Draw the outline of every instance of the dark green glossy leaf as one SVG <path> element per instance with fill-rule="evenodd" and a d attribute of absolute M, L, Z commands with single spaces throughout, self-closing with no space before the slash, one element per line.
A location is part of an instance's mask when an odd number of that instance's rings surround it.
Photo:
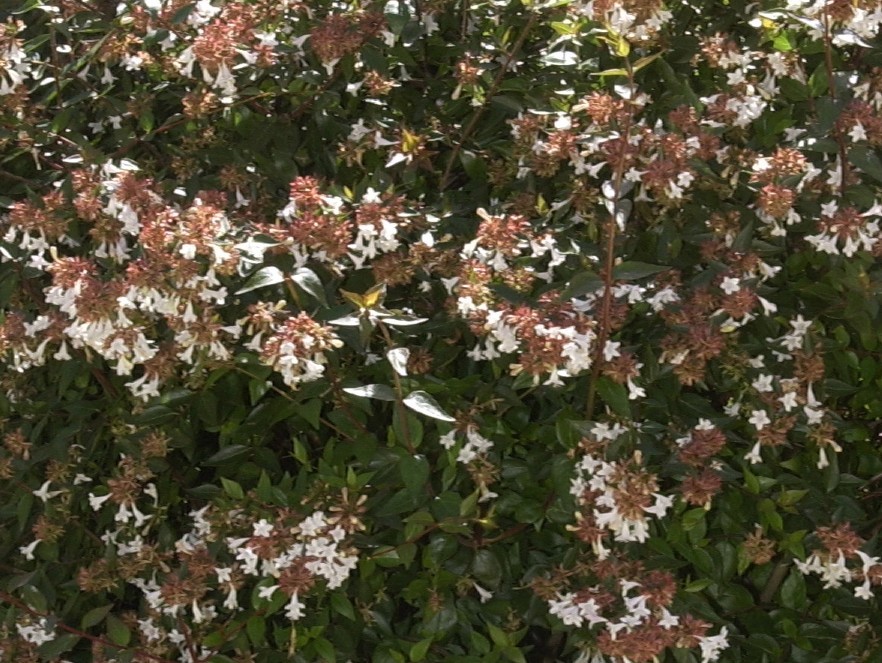
<path fill-rule="evenodd" d="M 235 294 L 243 294 L 254 290 L 281 283 L 285 281 L 285 275 L 280 269 L 274 266 L 265 266 L 255 272 Z"/>

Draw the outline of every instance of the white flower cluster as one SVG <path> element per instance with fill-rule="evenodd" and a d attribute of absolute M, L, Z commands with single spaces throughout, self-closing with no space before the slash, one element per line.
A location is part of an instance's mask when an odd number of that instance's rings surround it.
<path fill-rule="evenodd" d="M 481 435 L 475 427 L 469 427 L 465 434 L 466 442 L 461 446 L 457 456 L 457 461 L 464 464 L 468 464 L 479 456 L 483 456 L 492 449 L 493 443 Z M 457 431 L 454 429 L 441 437 L 440 442 L 443 447 L 450 450 L 456 443 Z"/>
<path fill-rule="evenodd" d="M 880 224 L 877 218 L 848 228 L 843 224 L 830 223 L 823 227 L 821 232 L 813 235 L 806 235 L 805 240 L 820 252 L 835 255 L 853 256 L 859 251 L 872 251 L 879 241 Z M 882 205 L 877 203 L 870 209 L 860 214 L 860 218 L 865 219 L 882 216 Z M 822 215 L 833 218 L 839 208 L 836 200 L 822 205 Z"/>
<path fill-rule="evenodd" d="M 493 443 L 478 432 L 477 428 L 470 426 L 464 434 L 465 440 L 457 454 L 457 462 L 466 465 L 476 460 L 484 458 L 493 447 Z M 457 438 L 464 435 L 453 429 L 441 437 L 439 441 L 444 448 L 450 450 L 457 444 Z M 485 484 L 479 482 L 478 488 L 479 496 L 479 502 L 485 502 L 499 495 L 491 490 Z"/>
<path fill-rule="evenodd" d="M 805 561 L 795 560 L 796 567 L 805 575 L 817 574 L 824 583 L 824 588 L 835 588 L 852 581 L 857 572 L 853 569 L 849 568 L 845 554 L 840 550 L 836 556 L 817 552 L 810 554 Z M 855 587 L 854 594 L 857 598 L 868 600 L 875 596 L 872 590 L 873 578 L 878 583 L 882 576 L 882 563 L 878 557 L 868 555 L 862 551 L 858 550 L 854 552 L 861 562 L 860 577 L 864 579 L 861 584 Z"/>
<path fill-rule="evenodd" d="M 593 513 L 598 526 L 613 533 L 616 541 L 626 542 L 633 541 L 645 542 L 649 534 L 649 522 L 647 515 L 662 519 L 673 504 L 674 497 L 655 492 L 651 493 L 650 504 L 640 507 L 638 514 L 632 511 L 623 514 L 619 503 L 621 492 L 625 485 L 621 480 L 630 470 L 621 463 L 614 461 L 607 461 L 596 455 L 586 454 L 577 467 L 577 474 L 571 483 L 571 494 L 578 497 L 589 491 L 596 491 L 601 494 L 594 501 L 595 506 Z"/>
<path fill-rule="evenodd" d="M 673 18 L 673 13 L 660 6 L 649 13 L 649 17 L 644 20 L 638 20 L 637 14 L 629 12 L 624 3 L 603 3 L 609 7 L 600 17 L 595 7 L 595 0 L 584 0 L 577 5 L 580 13 L 603 23 L 611 33 L 622 36 L 630 41 L 641 42 L 651 39 L 658 33 L 663 26 Z"/>
<path fill-rule="evenodd" d="M 305 615 L 304 600 L 314 581 L 309 578 L 324 579 L 327 589 L 339 588 L 356 566 L 358 559 L 351 548 L 345 547 L 346 531 L 328 519 L 320 509 L 306 517 L 290 531 L 282 533 L 286 539 L 294 542 L 277 550 L 272 546 L 277 533 L 276 526 L 264 519 L 251 523 L 251 536 L 224 537 L 222 549 L 213 554 L 217 562 L 212 575 L 214 591 L 206 591 L 202 597 L 185 603 L 170 597 L 154 568 L 150 576 L 134 578 L 129 582 L 141 590 L 147 604 L 157 617 L 138 621 L 145 639 L 150 642 L 166 639 L 176 644 L 182 639 L 173 625 L 183 618 L 200 625 L 217 619 L 222 612 L 235 612 L 241 609 L 240 592 L 243 578 L 250 578 L 256 590 L 255 607 L 261 609 L 284 587 L 286 571 L 297 567 L 301 575 L 301 587 L 289 591 L 284 613 L 293 623 Z M 207 550 L 217 536 L 209 519 L 207 507 L 190 513 L 194 525 L 175 544 L 177 551 L 185 555 Z M 146 544 L 139 535 L 123 546 L 117 543 L 117 555 L 138 555 Z M 233 513 L 231 517 L 246 524 L 245 515 Z M 187 661 L 188 651 L 180 646 L 181 661 Z M 170 618 L 166 627 L 162 616 Z"/>
<path fill-rule="evenodd" d="M 645 622 L 653 613 L 647 606 L 647 597 L 639 593 L 630 596 L 631 591 L 641 586 L 636 582 L 619 580 L 624 616 L 617 620 L 611 620 L 601 615 L 601 606 L 592 598 L 581 601 L 575 593 L 562 594 L 557 600 L 549 601 L 550 613 L 559 618 L 566 625 L 580 627 L 587 623 L 589 627 L 602 623 L 614 634 L 621 630 L 631 629 Z M 668 628 L 676 625 L 680 622 L 676 616 L 663 609 L 662 621 L 664 626 Z"/>
<path fill-rule="evenodd" d="M 38 646 L 54 640 L 57 638 L 54 627 L 52 627 L 47 619 L 43 618 L 36 622 L 28 624 L 16 623 L 16 629 L 19 635 L 26 641 Z"/>
<path fill-rule="evenodd" d="M 580 592 L 581 596 L 573 592 L 562 594 L 549 602 L 550 613 L 560 619 L 565 625 L 578 627 L 602 625 L 603 630 L 615 641 L 622 633 L 629 634 L 643 628 L 652 629 L 659 628 L 667 632 L 681 625 L 680 617 L 664 607 L 651 607 L 649 597 L 639 592 L 640 582 L 622 579 L 618 581 L 621 604 L 616 611 L 620 616 L 605 615 L 602 607 L 594 598 L 590 597 L 591 591 Z M 702 657 L 700 662 L 707 663 L 717 660 L 720 654 L 728 645 L 728 630 L 724 626 L 717 635 L 712 636 L 702 635 L 697 638 Z"/>
<path fill-rule="evenodd" d="M 38 62 L 35 62 L 33 57 L 26 54 L 19 44 L 17 39 L 7 39 L 5 47 L 0 50 L 0 96 L 12 94 L 18 86 L 37 71 Z M 6 23 L 6 26 L 0 25 L 0 29 L 16 28 L 16 33 L 24 30 L 25 24 Z"/>
<path fill-rule="evenodd" d="M 864 41 L 876 38 L 882 25 L 882 7 L 863 6 L 854 2 L 847 20 L 841 22 L 832 29 L 832 42 L 834 46 L 851 46 L 856 44 L 867 45 Z M 783 19 L 792 26 L 805 29 L 813 39 L 822 40 L 829 28 L 824 19 L 830 4 L 827 0 L 787 0 L 786 11 L 780 12 L 764 12 L 764 16 L 775 19 Z M 870 6 L 874 3 L 864 3 Z"/>
<path fill-rule="evenodd" d="M 762 354 L 749 359 L 749 367 L 758 371 L 750 385 L 764 403 L 761 408 L 745 408 L 741 401 L 733 401 L 724 409 L 727 416 L 738 417 L 748 413 L 746 421 L 759 433 L 774 424 L 776 419 L 791 415 L 801 415 L 809 428 L 821 426 L 829 418 L 822 402 L 815 397 L 813 384 L 797 377 L 776 377 L 773 373 L 781 373 L 781 369 L 771 369 L 767 356 Z M 769 347 L 780 346 L 785 352 L 772 350 L 772 360 L 780 363 L 793 361 L 793 353 L 806 347 L 806 338 L 813 321 L 804 319 L 801 314 L 789 321 L 790 330 L 779 338 L 766 338 Z M 831 437 L 827 437 L 819 446 L 817 468 L 822 469 L 829 465 L 828 450 L 839 453 L 843 448 Z M 758 439 L 744 458 L 752 464 L 762 463 L 761 449 L 763 445 Z M 777 397 L 772 399 L 764 395 L 776 393 Z"/>

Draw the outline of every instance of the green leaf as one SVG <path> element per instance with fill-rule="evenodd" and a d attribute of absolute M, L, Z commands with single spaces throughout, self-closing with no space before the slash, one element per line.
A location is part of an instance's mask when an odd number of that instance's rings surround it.
<path fill-rule="evenodd" d="M 746 466 L 743 470 L 743 475 L 746 489 L 752 494 L 757 495 L 761 492 L 760 484 L 756 476 Z"/>
<path fill-rule="evenodd" d="M 502 651 L 505 657 L 510 661 L 514 663 L 526 663 L 526 659 L 522 651 L 517 647 L 513 645 L 508 646 L 503 648 Z"/>
<path fill-rule="evenodd" d="M 865 146 L 857 146 L 852 148 L 848 152 L 848 159 L 850 163 L 860 169 L 875 180 L 882 182 L 882 162 L 876 152 L 870 148 Z"/>
<path fill-rule="evenodd" d="M 292 441 L 292 451 L 295 459 L 304 465 L 309 465 L 310 461 L 308 448 L 300 439 L 295 437 Z"/>
<path fill-rule="evenodd" d="M 814 71 L 809 78 L 808 85 L 811 94 L 816 97 L 820 96 L 827 91 L 829 82 L 827 71 L 824 64 L 820 64 Z"/>
<path fill-rule="evenodd" d="M 390 497 L 382 500 L 373 512 L 378 517 L 385 517 L 399 514 L 408 511 L 414 511 L 419 505 L 418 495 L 417 497 L 407 488 L 397 492 Z"/>
<path fill-rule="evenodd" d="M 501 648 L 507 647 L 511 644 L 507 633 L 498 627 L 488 623 L 487 626 L 489 635 L 494 644 Z"/>
<path fill-rule="evenodd" d="M 224 492 L 217 486 L 212 484 L 204 484 L 186 489 L 186 494 L 201 500 L 210 500 L 215 498 Z"/>
<path fill-rule="evenodd" d="M 312 644 L 316 651 L 322 659 L 331 663 L 336 663 L 337 659 L 334 647 L 331 642 L 324 638 L 315 639 Z"/>
<path fill-rule="evenodd" d="M 256 489 L 257 497 L 264 502 L 269 503 L 274 500 L 272 482 L 269 476 L 265 470 L 262 470 L 258 482 Z"/>
<path fill-rule="evenodd" d="M 491 551 L 486 549 L 476 551 L 472 564 L 472 573 L 478 581 L 485 585 L 490 589 L 496 589 L 502 577 L 502 568 L 495 554 Z"/>
<path fill-rule="evenodd" d="M 250 400 L 251 404 L 254 405 L 271 389 L 271 382 L 267 380 L 250 380 L 248 384 Z"/>
<path fill-rule="evenodd" d="M 696 593 L 701 591 L 705 589 L 712 584 L 713 580 L 706 578 L 702 578 L 690 582 L 684 587 L 684 591 L 691 593 Z"/>
<path fill-rule="evenodd" d="M 625 261 L 614 267 L 613 272 L 613 279 L 618 280 L 630 281 L 647 277 L 671 269 L 667 266 L 655 265 L 637 261 Z"/>
<path fill-rule="evenodd" d="M 833 378 L 829 378 L 824 381 L 824 388 L 827 395 L 835 398 L 852 394 L 858 391 L 858 387 L 847 383 L 841 380 Z"/>
<path fill-rule="evenodd" d="M 781 603 L 785 607 L 800 611 L 805 609 L 807 605 L 807 595 L 805 582 L 805 578 L 801 572 L 794 568 L 790 572 L 784 582 L 782 583 L 780 591 L 781 595 Z"/>
<path fill-rule="evenodd" d="M 789 100 L 798 102 L 808 100 L 810 95 L 806 85 L 788 77 L 783 77 L 780 82 L 780 88 L 783 96 Z"/>
<path fill-rule="evenodd" d="M 474 653 L 481 654 L 485 654 L 490 653 L 491 645 L 488 639 L 476 631 L 472 631 L 470 634 L 470 638 L 471 648 Z"/>
<path fill-rule="evenodd" d="M 321 414 L 324 404 L 321 399 L 315 398 L 300 404 L 297 410 L 297 414 L 310 424 L 317 431 L 320 425 Z"/>
<path fill-rule="evenodd" d="M 294 282 L 324 306 L 328 306 L 324 287 L 321 281 L 314 271 L 308 268 L 302 267 L 297 269 L 291 277 Z"/>
<path fill-rule="evenodd" d="M 419 413 L 429 417 L 444 421 L 453 422 L 457 420 L 445 412 L 431 395 L 423 391 L 414 391 L 407 395 L 402 401 L 406 406 Z"/>
<path fill-rule="evenodd" d="M 259 615 L 254 615 L 246 621 L 246 631 L 249 639 L 254 646 L 257 647 L 263 646 L 265 642 L 266 630 L 266 622 L 265 618 Z"/>
<path fill-rule="evenodd" d="M 401 458 L 399 464 L 402 480 L 406 487 L 412 492 L 423 491 L 430 474 L 430 466 L 425 456 L 420 455 L 412 456 L 408 455 Z"/>
<path fill-rule="evenodd" d="M 80 627 L 83 631 L 101 622 L 110 611 L 114 605 L 110 604 L 90 610 L 82 617 Z"/>
<path fill-rule="evenodd" d="M 244 499 L 244 492 L 240 484 L 232 480 L 225 477 L 220 478 L 224 491 L 231 497 L 235 499 Z"/>
<path fill-rule="evenodd" d="M 788 52 L 794 50 L 793 34 L 787 30 L 780 30 L 773 39 L 773 47 L 780 52 Z M 792 80 L 786 77 L 785 76 L 782 80 Z"/>
<path fill-rule="evenodd" d="M 251 452 L 252 448 L 248 446 L 239 444 L 233 444 L 221 449 L 203 462 L 204 465 L 211 466 L 218 466 L 227 463 L 240 460 Z"/>
<path fill-rule="evenodd" d="M 175 12 L 172 16 L 170 21 L 172 24 L 176 24 L 185 22 L 196 6 L 195 2 L 183 6 Z"/>
<path fill-rule="evenodd" d="M 377 551 L 371 558 L 375 562 L 380 566 L 389 568 L 399 566 L 401 563 L 401 558 L 399 554 L 399 548 L 388 546 Z"/>
<path fill-rule="evenodd" d="M 627 76 L 629 72 L 625 69 L 621 68 L 613 68 L 595 72 L 591 72 L 590 75 L 595 76 L 605 77 L 610 76 Z"/>
<path fill-rule="evenodd" d="M 704 108 L 697 94 L 693 90 L 689 84 L 687 76 L 677 73 L 668 62 L 663 57 L 658 60 L 659 66 L 659 70 L 665 83 L 674 93 L 684 96 L 690 105 L 700 112 Z"/>
<path fill-rule="evenodd" d="M 688 531 L 696 527 L 699 523 L 703 522 L 707 512 L 702 508 L 695 508 L 684 513 L 681 521 L 683 530 Z"/>
<path fill-rule="evenodd" d="M 148 110 L 143 110 L 139 115 L 139 127 L 146 133 L 150 133 L 154 127 L 155 119 L 153 113 Z"/>
<path fill-rule="evenodd" d="M 612 411 L 621 416 L 630 417 L 631 411 L 627 392 L 624 386 L 615 382 L 607 377 L 600 377 L 597 381 L 597 393 L 612 410 Z"/>
<path fill-rule="evenodd" d="M 42 592 L 36 587 L 30 584 L 27 584 L 21 587 L 21 591 L 27 604 L 37 612 L 42 613 L 47 613 L 49 610 L 46 598 Z"/>
<path fill-rule="evenodd" d="M 787 508 L 792 507 L 802 500 L 809 492 L 807 489 L 795 490 L 787 490 L 782 492 L 778 499 L 778 504 L 782 507 Z"/>
<path fill-rule="evenodd" d="M 338 592 L 331 593 L 330 603 L 333 610 L 337 613 L 351 620 L 355 620 L 355 613 L 352 604 L 345 594 Z"/>
<path fill-rule="evenodd" d="M 127 647 L 131 639 L 131 634 L 130 630 L 126 624 L 113 614 L 108 614 L 106 621 L 106 627 L 108 636 L 112 642 L 122 647 Z"/>
<path fill-rule="evenodd" d="M 274 266 L 265 266 L 255 272 L 246 282 L 243 287 L 236 291 L 235 294 L 243 294 L 253 290 L 284 282 L 285 276 L 283 272 L 278 268 Z"/>
<path fill-rule="evenodd" d="M 41 645 L 38 649 L 41 658 L 45 661 L 56 661 L 61 660 L 61 654 L 70 650 L 79 642 L 81 636 L 70 633 L 62 633 L 54 636 L 52 640 Z"/>
<path fill-rule="evenodd" d="M 423 661 L 425 658 L 433 642 L 433 638 L 429 637 L 422 640 L 412 646 L 409 652 L 410 660 L 416 662 Z"/>
<path fill-rule="evenodd" d="M 561 298 L 565 300 L 594 292 L 603 287 L 603 282 L 600 276 L 593 271 L 587 270 L 576 274 L 571 278 L 569 283 L 561 294 Z"/>
<path fill-rule="evenodd" d="M 426 531 L 427 527 L 433 525 L 435 521 L 431 514 L 426 511 L 418 511 L 404 519 L 407 524 L 404 530 L 404 535 L 405 539 L 411 539 Z"/>
<path fill-rule="evenodd" d="M 426 611 L 427 618 L 425 619 L 422 630 L 425 635 L 436 635 L 445 634 L 451 627 L 457 623 L 457 614 L 455 609 L 450 605 L 446 603 L 440 608 L 434 611 Z"/>

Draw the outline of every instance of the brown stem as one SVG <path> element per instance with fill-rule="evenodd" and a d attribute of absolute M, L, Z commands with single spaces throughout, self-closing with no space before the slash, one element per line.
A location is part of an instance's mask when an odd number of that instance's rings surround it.
<path fill-rule="evenodd" d="M 516 536 L 525 530 L 530 526 L 530 523 L 521 522 L 509 528 L 497 536 L 483 540 L 483 545 L 490 545 Z"/>
<path fill-rule="evenodd" d="M 27 184 L 31 184 L 33 180 L 11 173 L 4 169 L 0 169 L 0 178 L 10 179 L 10 180 Z"/>
<path fill-rule="evenodd" d="M 459 139 L 455 144 L 439 185 L 439 191 L 445 190 L 449 182 L 449 178 L 457 158 L 467 140 L 475 129 L 479 121 L 499 87 L 510 65 L 520 50 L 538 15 L 532 11 L 530 17 L 525 25 L 501 67 L 490 87 L 486 93 L 484 101 L 471 118 Z"/>
<path fill-rule="evenodd" d="M 274 391 L 286 399 L 292 402 L 297 400 L 288 393 L 282 389 L 274 385 L 270 384 L 269 389 Z M 260 378 L 247 370 L 238 365 L 234 365 L 233 369 L 253 379 L 260 379 Z"/>
<path fill-rule="evenodd" d="M 625 124 L 621 132 L 622 138 L 625 142 L 613 172 L 613 208 L 607 221 L 605 254 L 602 275 L 604 288 L 599 319 L 600 327 L 597 336 L 586 405 L 586 418 L 591 419 L 594 411 L 597 385 L 599 379 L 604 348 L 610 334 L 610 320 L 614 280 L 613 273 L 615 258 L 615 244 L 617 232 L 617 217 L 619 212 L 622 182 L 624 178 L 628 144 L 633 117 L 633 106 L 629 104 L 629 112 L 625 119 Z M 634 74 L 630 62 L 625 59 L 632 99 L 635 91 Z"/>
<path fill-rule="evenodd" d="M 185 643 L 189 654 L 192 661 L 198 662 L 202 660 L 198 655 L 196 644 L 193 640 L 192 636 L 192 632 L 181 616 L 178 616 L 177 623 L 178 623 L 178 627 L 184 635 L 185 639 Z"/>
<path fill-rule="evenodd" d="M 291 113 L 290 118 L 292 121 L 300 118 L 305 112 L 311 108 L 320 95 L 327 91 L 340 75 L 341 68 L 335 66 L 334 71 L 316 92 L 307 100 L 302 103 L 296 110 Z"/>
<path fill-rule="evenodd" d="M 833 77 L 833 71 L 832 54 L 830 32 L 829 16 L 825 7 L 823 14 L 824 24 L 824 34 L 825 66 L 828 82 L 828 86 L 831 99 L 836 102 L 836 92 Z"/>
<path fill-rule="evenodd" d="M 175 663 L 173 660 L 164 658 L 150 653 L 144 650 L 130 647 L 124 647 L 103 638 L 72 627 L 60 621 L 55 623 L 55 627 L 64 631 L 116 650 L 134 651 L 140 656 L 161 663 Z M 47 613 L 43 613 L 33 609 L 25 603 L 19 600 L 10 594 L 0 591 L 0 601 L 4 602 L 35 617 L 43 619 L 52 616 Z"/>
<path fill-rule="evenodd" d="M 332 386 L 334 403 L 339 405 L 340 409 L 350 422 L 363 433 L 367 434 L 371 433 L 362 422 L 355 417 L 345 399 L 341 394 L 340 381 L 338 377 L 334 375 L 330 365 L 327 370 Z"/>
<path fill-rule="evenodd" d="M 411 455 L 417 453 L 412 443 L 406 407 L 404 404 L 404 392 L 400 377 L 397 371 L 393 367 L 392 375 L 397 398 L 395 414 L 401 415 L 401 421 L 405 439 L 404 442 L 406 447 Z M 395 346 L 387 327 L 382 321 L 378 320 L 377 324 L 389 350 L 393 349 Z"/>
<path fill-rule="evenodd" d="M 762 605 L 770 603 L 778 589 L 783 582 L 791 565 L 790 559 L 785 559 L 779 561 L 774 568 L 767 581 L 763 589 L 759 598 L 759 604 Z"/>
<path fill-rule="evenodd" d="M 467 34 L 468 18 L 469 4 L 469 0 L 462 0 L 462 11 L 460 29 L 460 36 L 461 40 L 465 41 Z"/>
<path fill-rule="evenodd" d="M 348 439 L 351 441 L 355 439 L 353 436 L 343 431 L 329 421 L 325 417 L 320 417 L 320 422 L 324 425 L 332 430 L 339 435 Z M 296 402 L 296 399 L 280 387 L 270 384 L 268 388 L 291 402 Z M 253 379 L 259 379 L 258 376 L 239 366 L 234 366 L 234 370 L 235 370 Z M 365 431 L 364 427 L 359 425 Z M 355 423 L 360 423 L 356 421 Z"/>
<path fill-rule="evenodd" d="M 436 530 L 441 526 L 437 522 L 429 525 L 422 531 L 405 541 L 391 548 L 391 550 L 396 551 L 403 546 L 414 543 L 428 534 Z M 373 559 L 383 554 L 387 554 L 390 550 L 386 550 L 382 551 L 379 551 L 370 556 L 369 559 Z"/>
<path fill-rule="evenodd" d="M 299 310 L 303 310 L 302 302 L 299 294 L 294 286 L 294 284 L 290 278 L 285 278 L 285 286 L 288 292 L 291 296 Z"/>
<path fill-rule="evenodd" d="M 509 528 L 500 534 L 492 538 L 483 540 L 483 545 L 489 545 L 516 536 L 529 527 L 530 523 L 521 522 Z M 547 512 L 548 509 L 554 501 L 555 497 L 555 492 L 551 491 L 546 497 L 542 506 L 543 511 Z"/>
<path fill-rule="evenodd" d="M 832 56 L 832 41 L 830 33 L 830 18 L 826 6 L 823 11 L 824 33 L 824 61 L 827 78 L 829 94 L 831 99 L 835 104 L 837 97 Z M 843 135 L 834 129 L 834 134 L 835 140 L 838 146 L 838 152 L 840 163 L 840 190 L 839 194 L 841 198 L 845 197 L 846 190 L 849 177 L 849 165 L 847 155 L 847 148 Z"/>
<path fill-rule="evenodd" d="M 120 395 L 113 385 L 103 373 L 96 366 L 90 366 L 90 372 L 95 379 L 110 398 L 115 399 Z"/>
<path fill-rule="evenodd" d="M 355 441 L 356 438 L 350 434 L 343 431 L 332 423 L 328 419 L 324 417 L 320 417 L 319 420 L 323 425 L 332 430 L 341 437 L 345 438 L 350 441 Z"/>
<path fill-rule="evenodd" d="M 50 22 L 49 32 L 51 51 L 52 49 L 51 64 L 55 71 L 54 84 L 56 94 L 55 107 L 59 109 L 62 107 L 62 99 L 61 74 L 62 68 L 58 61 L 58 51 L 55 25 Z"/>
<path fill-rule="evenodd" d="M 149 132 L 149 136 L 153 137 L 167 132 L 190 121 L 192 118 L 184 117 L 165 123 L 151 132 Z M 274 93 L 264 92 L 247 98 L 241 99 L 211 112 L 213 113 L 221 112 L 230 108 L 254 102 L 258 100 L 272 95 Z M 137 138 L 118 148 L 112 155 L 113 158 L 118 158 L 126 154 L 135 146 L 145 142 L 143 139 Z"/>

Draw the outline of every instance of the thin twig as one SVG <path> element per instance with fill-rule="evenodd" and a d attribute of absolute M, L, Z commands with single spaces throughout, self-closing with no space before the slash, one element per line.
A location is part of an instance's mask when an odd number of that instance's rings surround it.
<path fill-rule="evenodd" d="M 137 652 L 139 656 L 161 663 L 175 663 L 173 660 L 164 658 L 150 653 L 142 649 L 128 647 L 124 647 L 103 638 L 72 627 L 58 620 L 54 625 L 54 627 L 86 639 L 90 641 L 116 650 L 133 651 Z M 52 617 L 52 615 L 35 610 L 22 601 L 9 594 L 0 590 L 0 601 L 4 602 L 27 613 L 32 616 L 42 619 Z"/>
<path fill-rule="evenodd" d="M 404 404 L 404 397 L 403 388 L 400 377 L 397 371 L 393 369 L 392 374 L 397 398 L 396 405 L 396 409 L 393 416 L 400 416 L 403 431 L 405 439 L 405 445 L 411 455 L 416 453 L 411 440 L 411 435 L 406 407 Z M 388 350 L 392 350 L 395 346 L 387 327 L 383 322 L 378 320 L 377 324 L 386 343 Z"/>
<path fill-rule="evenodd" d="M 10 172 L 4 169 L 0 169 L 0 178 L 5 178 L 14 181 L 26 184 L 32 184 L 34 180 L 27 178 L 23 177 Z"/>
<path fill-rule="evenodd" d="M 832 41 L 830 33 L 830 18 L 826 6 L 823 11 L 824 31 L 824 61 L 830 99 L 836 107 L 837 96 L 832 57 Z M 847 186 L 849 178 L 849 166 L 847 154 L 847 149 L 843 135 L 834 129 L 834 137 L 838 147 L 838 154 L 840 162 L 840 198 L 845 198 Z"/>
<path fill-rule="evenodd" d="M 620 208 L 621 187 L 623 182 L 630 131 L 633 119 L 633 105 L 629 105 L 629 111 L 621 135 L 624 144 L 614 170 L 613 183 L 613 207 L 607 222 L 607 240 L 602 277 L 604 288 L 599 318 L 600 328 L 597 336 L 586 406 L 586 415 L 589 420 L 593 415 L 598 381 L 600 376 L 601 360 L 610 331 L 610 320 L 614 280 L 613 275 L 615 256 L 615 245 L 617 226 L 617 218 Z M 634 73 L 629 61 L 625 58 L 625 65 L 628 75 L 632 99 L 635 91 Z"/>
<path fill-rule="evenodd" d="M 439 190 L 443 191 L 449 183 L 449 178 L 456 160 L 462 148 L 475 129 L 481 117 L 489 105 L 492 98 L 497 91 L 510 65 L 520 50 L 528 34 L 535 23 L 537 16 L 536 12 L 532 12 L 528 21 L 525 25 L 487 92 L 484 101 L 473 115 L 461 136 L 454 146 L 443 175 L 440 181 Z"/>
<path fill-rule="evenodd" d="M 759 605 L 769 604 L 773 599 L 775 595 L 785 578 L 791 565 L 791 559 L 784 559 L 779 561 L 773 569 L 763 589 L 759 598 Z"/>

